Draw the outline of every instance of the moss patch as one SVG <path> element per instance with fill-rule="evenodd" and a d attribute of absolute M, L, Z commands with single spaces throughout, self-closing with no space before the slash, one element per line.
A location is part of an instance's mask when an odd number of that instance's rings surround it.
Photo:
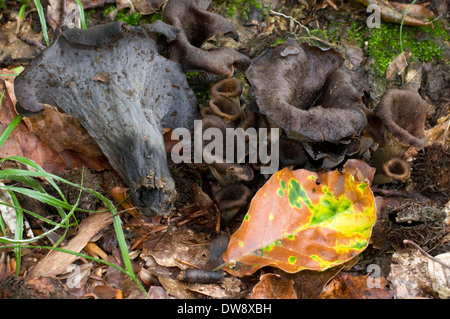
<path fill-rule="evenodd" d="M 400 36 L 400 25 L 391 23 L 382 22 L 380 28 L 368 29 L 364 21 L 353 21 L 350 26 L 347 32 L 349 40 L 355 42 L 361 47 L 367 42 L 367 52 L 375 61 L 374 67 L 377 75 L 383 75 L 394 58 L 401 53 Z M 435 28 L 425 27 L 419 27 L 403 26 L 402 36 L 403 50 L 412 52 L 411 60 L 414 61 L 418 60 L 427 62 L 434 59 L 441 60 L 444 58 L 444 41 L 449 41 L 450 37 L 440 20 L 433 22 Z"/>

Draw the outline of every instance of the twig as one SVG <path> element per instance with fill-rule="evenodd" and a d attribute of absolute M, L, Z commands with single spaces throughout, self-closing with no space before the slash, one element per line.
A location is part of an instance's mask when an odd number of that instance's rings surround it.
<path fill-rule="evenodd" d="M 309 37 L 306 38 L 318 41 L 323 43 L 331 47 L 333 47 L 337 46 L 336 44 L 328 42 L 328 41 L 321 39 L 310 34 L 310 30 L 305 26 L 303 25 L 297 20 L 293 17 L 292 16 L 288 16 L 282 13 L 274 11 L 275 10 L 270 10 L 270 13 L 289 19 L 293 20 L 294 22 L 304 29 L 305 29 L 308 34 Z"/>
<path fill-rule="evenodd" d="M 409 240 L 403 240 L 404 245 L 405 244 L 409 244 L 413 246 L 418 249 L 421 253 L 430 259 L 440 264 L 445 267 L 445 268 L 450 269 L 450 266 L 446 264 L 440 260 L 430 255 L 418 245 L 414 242 Z"/>

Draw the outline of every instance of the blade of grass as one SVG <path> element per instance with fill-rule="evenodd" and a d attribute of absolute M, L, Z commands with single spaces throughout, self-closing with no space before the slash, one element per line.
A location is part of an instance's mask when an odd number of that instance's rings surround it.
<path fill-rule="evenodd" d="M 43 34 L 45 41 L 48 47 L 50 45 L 49 38 L 48 36 L 46 23 L 45 16 L 42 5 L 40 1 L 41 0 L 33 0 L 35 4 L 39 17 Z"/>
<path fill-rule="evenodd" d="M 132 265 L 129 257 L 128 250 L 123 232 L 121 220 L 116 208 L 111 201 L 99 193 L 91 189 L 82 187 L 50 173 L 30 171 L 15 169 L 10 169 L 8 170 L 0 171 L 0 180 L 4 176 L 8 176 L 16 174 L 23 176 L 36 177 L 43 177 L 57 180 L 74 187 L 80 188 L 94 195 L 105 204 L 113 216 L 113 224 L 125 267 L 128 271 L 132 272 Z M 50 195 L 41 193 L 33 190 L 22 190 L 22 193 L 26 193 L 31 195 L 35 195 L 44 200 L 49 200 L 48 204 L 56 207 L 60 204 L 62 208 L 70 209 L 71 205 L 65 202 L 58 200 Z M 21 190 L 19 187 L 18 189 L 19 193 Z M 6 186 L 10 188 L 14 186 Z"/>
<path fill-rule="evenodd" d="M 1 148 L 8 138 L 13 130 L 19 123 L 22 120 L 23 116 L 19 115 L 15 117 L 2 133 L 0 136 L 0 148 Z M 0 105 L 4 96 L 4 92 L 0 92 Z"/>
<path fill-rule="evenodd" d="M 80 16 L 81 25 L 83 29 L 87 29 L 85 18 L 84 9 L 82 4 L 80 0 L 76 0 L 76 1 L 78 5 Z"/>
<path fill-rule="evenodd" d="M 79 196 L 78 197 L 76 202 L 69 214 L 73 214 L 78 206 L 79 202 L 81 198 L 81 195 L 83 191 L 82 184 L 83 186 L 84 171 L 84 167 L 83 169 L 81 179 Z M 63 234 L 60 238 L 55 244 L 54 246 L 57 247 L 65 238 L 69 229 L 69 219 L 67 219 L 67 222 L 64 233 Z M 65 211 L 64 214 L 65 216 Z"/>
<path fill-rule="evenodd" d="M 21 208 L 23 210 L 23 212 L 33 217 L 42 221 L 43 222 L 51 225 L 54 226 L 58 225 L 60 223 L 55 222 L 44 217 L 39 215 L 40 214 L 35 213 L 24 208 Z M 20 207 L 3 202 L 0 202 L 0 206 L 1 205 L 13 208 L 14 209 L 20 209 L 20 208 Z"/>
<path fill-rule="evenodd" d="M 16 161 L 31 167 L 41 173 L 42 174 L 38 177 L 43 177 L 47 179 L 48 181 L 52 186 L 58 193 L 63 201 L 67 203 L 67 201 L 63 193 L 53 179 L 57 179 L 65 183 L 69 182 L 62 179 L 55 175 L 47 173 L 43 168 L 36 163 L 30 159 L 18 156 L 11 156 L 13 157 L 8 157 L 1 160 L 0 161 L 0 167 L 3 163 L 3 162 L 11 160 L 12 161 Z M 73 184 L 70 186 L 79 187 L 79 185 Z"/>
<path fill-rule="evenodd" d="M 12 199 L 14 206 L 18 207 L 19 208 L 15 210 L 16 212 L 15 237 L 15 240 L 22 240 L 23 238 L 23 211 L 16 196 L 14 192 L 9 191 L 9 193 Z M 16 260 L 16 275 L 18 276 L 20 271 L 21 261 L 21 253 L 22 249 L 20 245 L 16 245 L 15 247 L 14 245 L 14 252 Z"/>
<path fill-rule="evenodd" d="M 402 19 L 400 26 L 399 40 L 400 42 L 400 49 L 402 53 L 404 52 L 403 47 L 402 35 L 402 31 L 404 23 L 404 21 L 407 15 L 411 8 L 415 3 L 418 0 L 413 0 L 405 12 Z"/>
<path fill-rule="evenodd" d="M 59 207 L 64 209 L 71 210 L 73 206 L 52 196 L 48 194 L 25 188 L 13 186 L 6 185 L 1 188 L 11 191 L 25 195 L 31 197 L 49 205 L 53 206 L 57 208 Z"/>
<path fill-rule="evenodd" d="M 18 18 L 21 20 L 23 20 L 26 8 L 27 8 L 27 4 L 23 4 L 20 9 L 18 14 Z"/>

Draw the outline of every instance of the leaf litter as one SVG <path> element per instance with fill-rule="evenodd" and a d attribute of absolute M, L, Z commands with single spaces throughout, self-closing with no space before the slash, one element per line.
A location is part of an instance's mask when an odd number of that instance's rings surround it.
<path fill-rule="evenodd" d="M 239 227 L 253 216 L 252 204 L 242 204 L 236 216 L 225 222 L 222 217 L 220 198 L 215 195 L 230 183 L 213 169 L 200 165 L 172 164 L 168 155 L 168 163 L 179 198 L 172 213 L 165 216 L 144 216 L 127 195 L 128 184 L 116 176 L 113 184 L 122 188 L 122 195 L 109 195 L 122 205 L 121 217 L 134 267 L 151 298 L 379 298 L 448 298 L 448 268 L 402 242 L 406 239 L 415 241 L 443 263 L 449 264 L 445 254 L 448 250 L 448 181 L 445 174 L 438 176 L 429 169 L 435 158 L 439 158 L 438 165 L 445 169 L 445 157 L 448 152 L 448 95 L 445 90 L 445 81 L 431 83 L 432 74 L 449 72 L 441 63 L 432 61 L 414 68 L 414 91 L 419 91 L 430 106 L 425 125 L 429 144 L 421 149 L 407 151 L 402 157 L 412 168 L 411 177 L 404 182 L 372 185 L 365 180 L 371 193 L 373 212 L 377 216 L 375 225 L 359 250 L 345 258 L 333 257 L 318 270 L 287 271 L 276 261 L 254 269 L 245 275 L 221 271 L 224 267 L 222 256 L 230 242 L 231 248 Z M 6 297 L 68 298 L 146 298 L 140 288 L 123 273 L 111 265 L 123 266 L 112 227 L 99 222 L 89 231 L 82 227 L 93 216 L 81 211 L 76 217 L 82 221 L 63 243 L 63 248 L 71 247 L 80 237 L 85 239 L 74 249 L 96 258 L 108 259 L 109 265 L 79 257 L 67 259 L 64 253 L 24 248 L 21 271 L 46 272 L 45 261 L 56 255 L 58 268 L 50 277 L 27 280 L 10 275 L 15 271 L 11 251 L 1 255 L 0 294 Z M 274 41 L 285 40 L 295 34 L 301 37 L 307 25 L 310 31 L 316 27 L 327 29 L 330 13 L 345 22 L 345 15 L 353 11 L 344 4 L 331 2 L 316 3 L 307 6 L 302 2 L 259 1 L 270 3 L 280 14 L 263 13 L 266 19 L 255 19 L 245 27 L 241 13 L 230 17 L 214 0 L 211 5 L 231 23 L 241 36 L 240 42 L 232 46 L 240 52 L 255 61 Z M 96 171 L 91 178 L 111 170 L 106 161 L 91 160 L 84 141 L 74 143 L 75 150 L 67 151 L 64 136 L 55 132 L 68 132 L 70 127 L 64 114 L 53 108 L 54 114 L 22 122 L 10 138 L 7 154 L 1 156 L 17 155 L 29 157 L 51 172 L 73 171 L 74 181 L 77 167 L 86 166 Z M 397 59 L 392 61 L 383 81 L 385 88 L 399 88 L 411 82 L 407 75 L 411 62 L 409 54 L 400 52 Z M 2 123 L 4 127 L 15 117 L 15 99 L 10 81 L 7 87 L 2 81 Z M 241 70 L 235 69 L 232 77 L 243 81 L 244 87 L 240 100 L 247 115 L 253 115 L 256 106 Z M 256 173 L 251 180 L 240 181 L 254 194 L 252 202 L 259 202 L 258 192 L 270 182 L 269 177 Z M 163 1 L 147 2 L 133 1 L 117 5 L 130 6 L 144 15 L 160 12 Z M 322 160 L 309 154 L 307 161 L 299 167 L 316 176 L 327 176 L 333 169 L 320 169 Z M 422 24 L 432 15 L 426 5 L 414 5 L 406 22 Z M 285 188 L 279 183 L 276 188 L 282 191 L 288 205 L 307 206 L 311 194 L 297 201 L 289 193 L 289 189 L 296 189 L 296 184 L 287 182 Z M 362 152 L 346 155 L 336 164 L 340 171 L 349 158 L 369 159 L 377 145 L 372 143 Z M 365 87 L 362 101 L 366 108 L 374 109 L 381 95 Z M 216 76 L 208 77 L 201 71 L 189 73 L 188 82 L 203 80 L 209 88 L 220 79 Z M 357 59 L 343 64 L 353 69 L 368 62 L 367 51 L 355 44 L 353 50 L 359 49 Z M 398 13 L 405 12 L 406 8 L 396 4 L 388 10 L 383 7 L 382 19 L 392 19 L 398 24 Z M 33 54 L 25 53 L 0 62 L 12 69 L 11 64 L 4 61 L 29 61 Z M 92 80 L 108 86 L 111 80 L 105 73 L 97 73 Z M 67 134 L 66 141 L 72 134 L 89 141 L 89 136 L 74 122 L 76 133 Z M 112 187 L 100 178 L 96 185 L 108 195 Z M 43 223 L 27 216 L 36 235 Z M 164 135 L 167 153 L 175 142 Z M 271 218 L 269 210 L 260 209 L 262 220 Z M 366 271 L 374 265 L 383 267 L 375 270 L 375 277 Z M 342 36 L 343 50 L 352 48 L 350 44 Z M 98 202 L 85 207 L 103 211 Z M 318 251 L 313 249 L 311 253 L 317 261 L 323 250 Z M 256 252 L 267 247 L 265 243 L 249 250 Z M 351 172 L 353 178 L 362 176 L 359 168 Z M 308 179 L 299 178 L 300 191 Z M 32 38 L 25 36 L 28 47 L 35 42 Z M 20 28 L 29 28 L 28 20 L 23 20 Z M 55 30 L 61 19 L 52 18 Z M 280 237 L 282 243 L 289 239 L 290 234 Z M 74 282 L 79 283 L 76 289 L 67 288 Z M 328 150 L 333 145 L 325 143 L 322 149 Z M 364 18 L 365 8 L 356 13 Z M 44 47 L 35 45 L 34 52 L 40 51 Z M 359 139 L 366 141 L 364 129 Z M 310 142 L 301 141 L 306 147 L 311 147 Z M 203 49 L 215 44 L 213 39 Z M 271 227 L 265 230 L 269 235 L 273 231 Z M 324 241 L 314 235 L 313 241 Z M 321 46 L 331 41 L 322 39 Z M 309 31 L 310 41 L 315 41 Z M 251 169 L 258 172 L 255 164 Z M 339 51 L 341 46 L 332 46 Z"/>

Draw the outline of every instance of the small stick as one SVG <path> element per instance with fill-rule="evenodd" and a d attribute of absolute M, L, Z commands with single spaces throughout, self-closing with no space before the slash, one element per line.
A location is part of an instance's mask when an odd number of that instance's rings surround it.
<path fill-rule="evenodd" d="M 418 249 L 421 253 L 430 259 L 440 264 L 445 267 L 445 268 L 450 269 L 450 266 L 446 264 L 440 260 L 430 255 L 418 245 L 414 242 L 409 240 L 403 240 L 404 245 L 405 244 L 409 244 L 413 246 Z"/>
<path fill-rule="evenodd" d="M 323 43 L 331 47 L 335 47 L 337 45 L 311 35 L 309 29 L 294 18 L 292 16 L 288 16 L 282 13 L 277 12 L 273 10 L 270 10 L 270 13 L 292 20 L 301 27 L 305 29 L 307 32 L 309 37 L 305 37 L 305 38 L 315 40 Z"/>

